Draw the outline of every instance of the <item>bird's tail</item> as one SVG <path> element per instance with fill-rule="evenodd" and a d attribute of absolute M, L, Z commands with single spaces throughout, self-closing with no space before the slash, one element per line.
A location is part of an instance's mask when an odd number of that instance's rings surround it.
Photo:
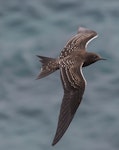
<path fill-rule="evenodd" d="M 58 69 L 59 69 L 59 64 L 57 59 L 46 57 L 37 55 L 39 56 L 36 56 L 40 58 L 40 63 L 41 61 L 42 65 L 41 71 L 37 78 L 38 79 L 40 79 L 46 76 L 47 76 L 52 73 Z"/>

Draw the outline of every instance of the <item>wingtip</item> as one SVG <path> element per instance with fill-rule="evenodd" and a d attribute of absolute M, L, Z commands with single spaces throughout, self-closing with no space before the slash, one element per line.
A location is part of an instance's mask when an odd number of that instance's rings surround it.
<path fill-rule="evenodd" d="M 52 143 L 52 146 L 56 145 L 54 144 L 56 143 Z"/>
<path fill-rule="evenodd" d="M 57 135 L 57 131 L 56 133 L 52 143 L 52 146 L 54 146 L 59 142 L 63 135 L 63 134 L 59 136 Z"/>
<path fill-rule="evenodd" d="M 55 146 L 56 145 L 58 141 L 53 140 L 52 145 L 53 146 Z"/>
<path fill-rule="evenodd" d="M 82 31 L 86 29 L 85 27 L 79 26 L 78 28 L 78 32 Z"/>
<path fill-rule="evenodd" d="M 93 30 L 91 30 L 87 28 L 80 26 L 79 25 L 78 32 L 76 33 L 85 32 L 92 32 L 96 37 L 97 33 L 97 32 Z"/>

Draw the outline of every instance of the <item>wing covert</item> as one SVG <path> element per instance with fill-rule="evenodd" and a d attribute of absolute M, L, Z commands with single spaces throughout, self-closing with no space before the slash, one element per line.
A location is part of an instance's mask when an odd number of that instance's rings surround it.
<path fill-rule="evenodd" d="M 79 50 L 85 50 L 86 47 L 88 43 L 92 40 L 97 37 L 97 33 L 95 31 L 91 30 L 81 27 L 79 27 L 77 34 L 70 39 L 69 40 L 66 44 L 63 50 L 61 51 L 60 58 L 63 58 L 70 54 L 71 52 Z"/>

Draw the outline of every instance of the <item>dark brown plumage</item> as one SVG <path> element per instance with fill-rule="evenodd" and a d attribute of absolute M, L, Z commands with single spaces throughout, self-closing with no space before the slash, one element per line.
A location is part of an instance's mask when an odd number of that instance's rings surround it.
<path fill-rule="evenodd" d="M 88 52 L 86 50 L 87 45 L 93 38 L 97 37 L 97 33 L 94 31 L 81 27 L 80 27 L 77 34 L 70 39 L 67 43 L 63 50 L 62 50 L 60 55 L 59 58 L 55 59 L 45 57 L 41 56 L 37 56 L 42 60 L 40 60 L 42 64 L 41 72 L 38 77 L 38 79 L 42 78 L 52 73 L 58 69 L 60 69 L 60 73 L 64 91 L 64 95 L 61 106 L 60 112 L 57 129 L 56 132 L 52 145 L 55 145 L 61 138 L 64 134 L 72 120 L 78 107 L 79 106 L 83 96 L 85 88 L 86 82 L 86 81 L 82 73 L 82 67 L 83 67 L 87 66 L 99 60 L 104 60 L 100 56 L 94 53 Z"/>

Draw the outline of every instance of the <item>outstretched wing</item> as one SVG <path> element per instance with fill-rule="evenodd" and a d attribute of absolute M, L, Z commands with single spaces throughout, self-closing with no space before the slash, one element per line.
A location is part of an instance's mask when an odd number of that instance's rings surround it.
<path fill-rule="evenodd" d="M 85 50 L 85 48 L 90 41 L 97 37 L 97 33 L 95 31 L 87 29 L 88 28 L 79 27 L 78 32 L 78 33 L 69 40 L 63 50 L 61 51 L 60 58 L 63 58 L 69 55 L 71 52 L 79 50 Z"/>
<path fill-rule="evenodd" d="M 80 68 L 76 67 L 71 67 L 73 66 L 62 68 L 60 69 L 62 82 L 63 84 L 64 91 L 64 95 L 61 106 L 60 113 L 59 117 L 58 124 L 56 132 L 52 145 L 55 145 L 61 138 L 64 134 L 73 118 L 76 111 L 80 103 L 84 92 L 85 86 L 85 82 L 84 78 L 82 74 L 82 64 L 80 64 Z"/>

